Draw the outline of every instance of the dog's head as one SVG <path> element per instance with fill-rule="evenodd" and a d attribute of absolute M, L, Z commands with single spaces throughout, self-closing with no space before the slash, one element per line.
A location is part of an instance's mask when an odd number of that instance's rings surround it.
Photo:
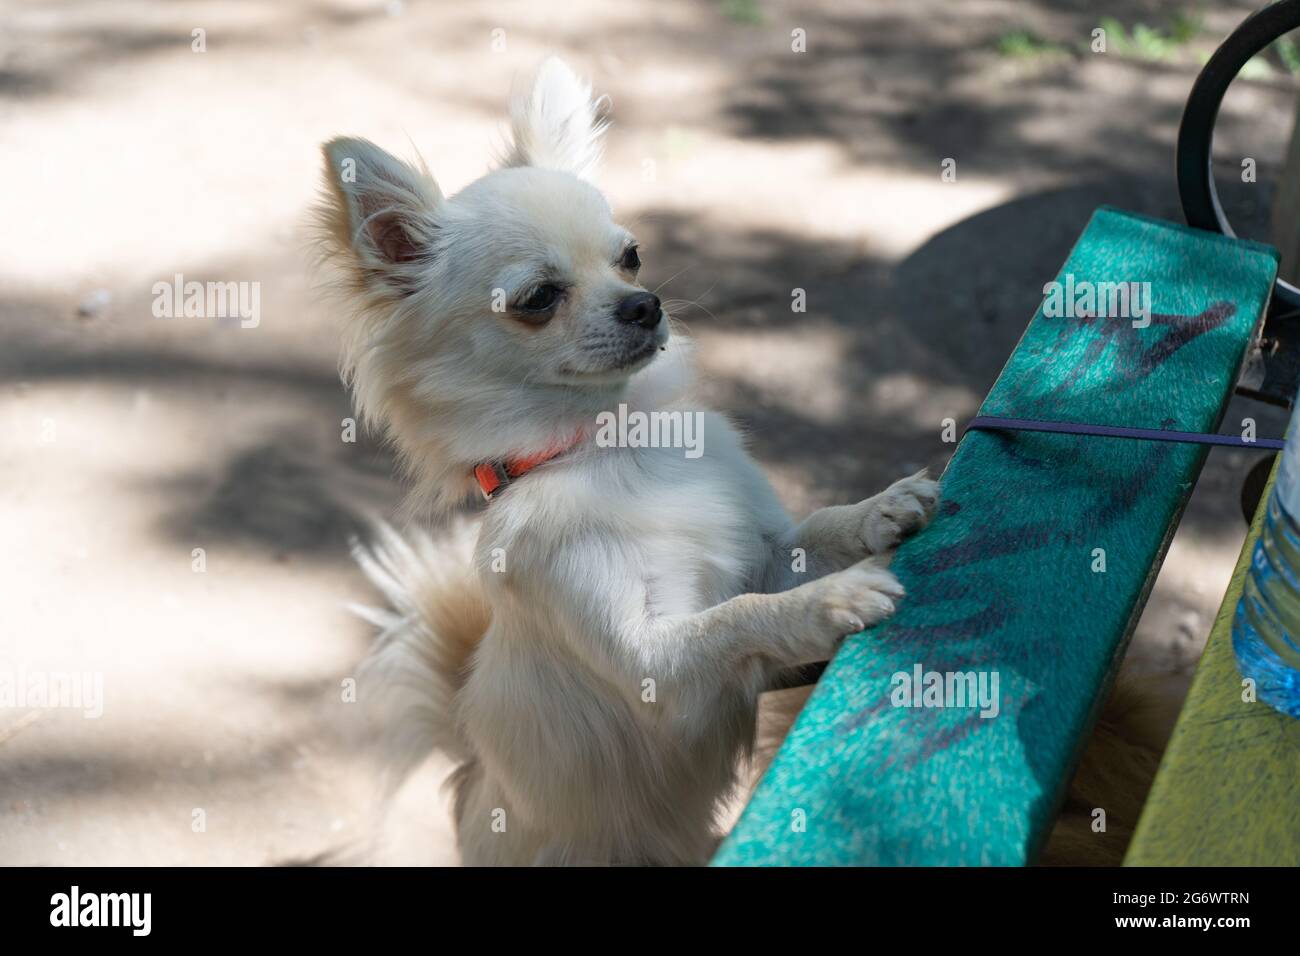
<path fill-rule="evenodd" d="M 415 168 L 362 139 L 338 138 L 325 144 L 327 196 L 319 212 L 326 257 L 341 267 L 357 314 L 346 340 L 343 366 L 362 412 L 388 429 L 408 463 L 427 471 L 421 459 L 433 455 L 460 469 L 466 459 L 494 454 L 493 443 L 512 453 L 547 442 L 572 424 L 564 420 L 600 407 L 665 347 L 669 329 L 658 298 L 639 283 L 640 260 L 635 236 L 614 221 L 607 200 L 587 180 L 599 158 L 604 127 L 589 87 L 558 60 L 550 58 L 511 103 L 512 140 L 500 166 L 451 197 L 445 197 L 426 168 Z"/>
<path fill-rule="evenodd" d="M 447 199 L 426 168 L 415 168 L 362 139 L 335 139 L 325 144 L 327 195 L 321 211 L 325 251 L 342 268 L 357 314 L 344 348 L 343 365 L 364 414 L 383 422 L 401 446 L 414 444 L 431 419 L 489 401 L 496 421 L 480 421 L 477 428 L 499 432 L 525 412 L 521 406 L 587 407 L 593 394 L 604 399 L 658 355 L 669 335 L 660 300 L 637 281 L 641 263 L 634 235 L 615 222 L 605 198 L 586 179 L 599 157 L 604 126 L 588 86 L 557 59 L 544 61 L 530 87 L 516 95 L 511 106 L 512 143 L 498 168 Z"/>

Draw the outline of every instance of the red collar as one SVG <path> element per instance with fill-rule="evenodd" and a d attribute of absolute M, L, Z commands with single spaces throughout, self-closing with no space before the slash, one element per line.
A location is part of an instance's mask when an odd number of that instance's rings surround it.
<path fill-rule="evenodd" d="M 472 473 L 486 500 L 490 501 L 506 487 L 536 467 L 561 455 L 575 447 L 584 437 L 583 429 L 579 429 L 570 440 L 556 444 L 541 452 L 533 455 L 507 458 L 481 462 L 474 466 Z"/>

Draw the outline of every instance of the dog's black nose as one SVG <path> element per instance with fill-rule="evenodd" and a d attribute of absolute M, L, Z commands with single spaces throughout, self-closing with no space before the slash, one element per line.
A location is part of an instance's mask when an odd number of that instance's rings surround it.
<path fill-rule="evenodd" d="M 618 306 L 616 316 L 619 322 L 638 325 L 646 329 L 654 329 L 661 321 L 661 303 L 657 296 L 648 292 L 638 292 L 623 299 Z"/>

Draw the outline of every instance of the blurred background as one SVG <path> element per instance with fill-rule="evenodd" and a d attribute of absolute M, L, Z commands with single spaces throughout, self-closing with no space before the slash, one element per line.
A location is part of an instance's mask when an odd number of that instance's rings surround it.
<path fill-rule="evenodd" d="M 455 862 L 437 762 L 411 782 L 390 814 L 379 818 L 354 708 L 339 693 L 367 646 L 368 630 L 344 605 L 373 599 L 346 550 L 366 511 L 392 515 L 402 495 L 387 452 L 366 436 L 342 440 L 349 404 L 336 375 L 337 314 L 313 296 L 302 222 L 319 183 L 318 143 L 336 134 L 362 135 L 401 155 L 421 154 L 448 193 L 480 176 L 504 135 L 504 109 L 513 78 L 557 52 L 611 97 L 613 124 L 600 183 L 641 240 L 645 282 L 668 298 L 696 341 L 710 396 L 750 432 L 754 450 L 792 511 L 860 499 L 920 466 L 947 462 L 940 422 L 973 415 L 1093 209 L 1101 202 L 1180 222 L 1172 149 L 1183 103 L 1204 58 L 1256 4 L 997 0 L 622 0 L 618 3 L 46 0 L 0 3 L 0 551 L 0 667 L 103 674 L 103 717 L 66 709 L 0 708 L 0 863 L 259 864 L 369 841 L 376 822 L 383 861 Z M 1246 533 L 1237 493 L 1254 459 L 1244 452 L 1213 451 L 1134 640 L 1130 668 L 1186 684 Z M 1228 96 L 1215 138 L 1224 200 L 1239 231 L 1264 240 L 1295 117 L 1300 50 L 1285 41 L 1251 64 Z M 180 273 L 186 280 L 259 283 L 260 322 L 153 316 L 153 286 Z M 1237 398 L 1224 428 L 1251 415 L 1263 436 L 1281 435 L 1286 415 Z M 1241 183 L 1242 158 L 1257 160 L 1257 182 Z M 807 312 L 790 311 L 794 288 L 806 290 Z M 1106 53 L 1090 49 L 1095 29 L 1106 29 Z M 955 159 L 956 181 L 942 181 L 943 160 Z"/>

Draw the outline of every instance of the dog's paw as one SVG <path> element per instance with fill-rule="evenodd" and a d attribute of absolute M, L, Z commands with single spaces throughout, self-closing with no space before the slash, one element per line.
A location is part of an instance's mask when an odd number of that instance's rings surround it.
<path fill-rule="evenodd" d="M 880 494 L 862 503 L 865 513 L 858 533 L 867 554 L 881 554 L 896 548 L 904 539 L 924 528 L 932 517 L 939 498 L 939 484 L 927 477 L 927 471 L 923 470 L 917 474 L 897 481 Z"/>
<path fill-rule="evenodd" d="M 814 660 L 828 658 L 845 636 L 859 632 L 891 616 L 904 595 L 904 589 L 894 575 L 873 559 L 867 559 L 841 571 L 835 572 L 809 584 L 811 605 L 808 620 L 813 626 L 808 637 L 813 646 L 806 649 Z"/>

